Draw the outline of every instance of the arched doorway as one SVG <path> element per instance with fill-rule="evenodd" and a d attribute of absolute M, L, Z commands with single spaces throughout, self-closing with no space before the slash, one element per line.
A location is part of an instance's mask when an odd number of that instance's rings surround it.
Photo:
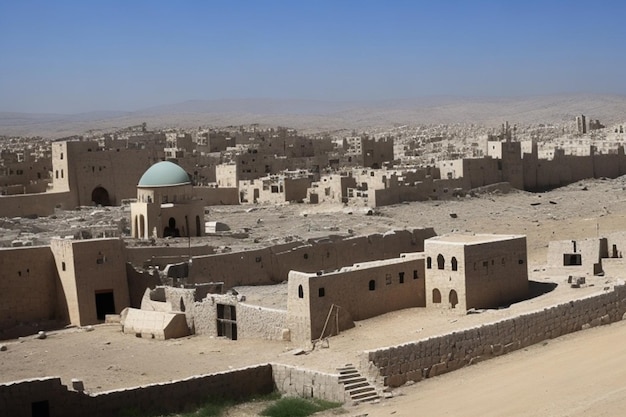
<path fill-rule="evenodd" d="M 449 301 L 451 308 L 455 308 L 458 303 L 458 296 L 456 291 L 455 290 L 451 290 L 449 294 Z"/>
<path fill-rule="evenodd" d="M 92 202 L 96 205 L 103 206 L 110 206 L 111 204 L 108 191 L 104 187 L 98 186 L 92 191 L 91 198 Z"/>
<path fill-rule="evenodd" d="M 180 237 L 180 232 L 178 228 L 176 226 L 176 221 L 174 217 L 170 217 L 168 222 L 168 226 L 166 226 L 163 233 L 163 237 Z"/>

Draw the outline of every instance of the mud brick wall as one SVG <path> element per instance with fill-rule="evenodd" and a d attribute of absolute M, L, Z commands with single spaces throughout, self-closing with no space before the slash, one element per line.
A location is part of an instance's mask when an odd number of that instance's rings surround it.
<path fill-rule="evenodd" d="M 365 352 L 361 364 L 363 370 L 369 369 L 371 376 L 376 377 L 386 386 L 397 387 L 409 381 L 416 381 L 441 374 L 540 342 L 584 329 L 621 320 L 626 312 L 626 287 L 622 285 L 604 293 L 580 299 L 484 325 L 409 343 Z"/>

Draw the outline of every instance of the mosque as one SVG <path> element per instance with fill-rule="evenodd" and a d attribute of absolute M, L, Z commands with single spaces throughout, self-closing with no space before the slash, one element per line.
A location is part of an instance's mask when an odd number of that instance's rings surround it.
<path fill-rule="evenodd" d="M 193 186 L 189 174 L 176 164 L 169 161 L 162 161 L 153 165 L 142 175 L 137 186 L 137 202 L 131 204 L 132 237 L 143 239 L 151 238 L 203 236 L 204 231 L 204 207 L 201 199 L 195 196 Z"/>

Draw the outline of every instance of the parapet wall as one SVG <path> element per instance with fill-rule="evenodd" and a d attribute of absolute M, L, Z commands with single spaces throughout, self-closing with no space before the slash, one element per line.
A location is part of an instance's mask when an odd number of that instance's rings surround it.
<path fill-rule="evenodd" d="M 265 364 L 226 372 L 195 376 L 180 380 L 125 389 L 108 391 L 92 394 L 72 390 L 62 384 L 59 377 L 40 378 L 0 384 L 0 416 L 32 417 L 36 407 L 47 409 L 49 417 L 107 417 L 131 413 L 141 415 L 158 412 L 159 414 L 177 412 L 211 398 L 244 399 L 257 395 L 269 394 L 275 390 L 287 395 L 318 398 L 333 401 L 344 402 L 344 388 L 338 381 L 338 375 L 325 374 L 284 365 Z"/>
<path fill-rule="evenodd" d="M 365 352 L 362 358 L 362 369 L 370 369 L 371 373 L 386 386 L 397 387 L 409 381 L 416 381 L 451 371 L 493 357 L 586 328 L 621 320 L 626 310 L 626 286 L 622 285 L 604 293 L 580 299 L 496 322 L 414 342 Z"/>

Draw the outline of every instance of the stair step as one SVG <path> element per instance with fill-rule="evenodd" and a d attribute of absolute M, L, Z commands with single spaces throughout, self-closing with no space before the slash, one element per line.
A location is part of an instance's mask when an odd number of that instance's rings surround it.
<path fill-rule="evenodd" d="M 378 399 L 379 395 L 375 392 L 363 392 L 365 393 L 360 393 L 353 396 L 351 396 L 352 400 L 360 400 L 360 401 L 372 399 Z"/>
<path fill-rule="evenodd" d="M 339 374 L 347 374 L 358 373 L 358 370 L 354 369 L 342 369 L 344 370 L 339 370 Z"/>
<path fill-rule="evenodd" d="M 366 386 L 372 386 L 366 381 L 362 381 L 358 382 L 347 384 L 344 385 L 344 389 L 347 391 L 349 391 L 353 389 L 360 388 Z"/>
<path fill-rule="evenodd" d="M 366 393 L 372 393 L 377 394 L 374 388 L 368 385 L 368 386 L 358 388 L 349 391 L 349 396 L 350 394 L 351 398 L 355 398 L 356 395 L 358 395 Z"/>
<path fill-rule="evenodd" d="M 367 381 L 365 377 L 359 376 L 352 376 L 354 377 L 343 378 L 345 379 L 339 378 L 339 382 L 343 383 L 344 385 L 354 383 Z"/>

